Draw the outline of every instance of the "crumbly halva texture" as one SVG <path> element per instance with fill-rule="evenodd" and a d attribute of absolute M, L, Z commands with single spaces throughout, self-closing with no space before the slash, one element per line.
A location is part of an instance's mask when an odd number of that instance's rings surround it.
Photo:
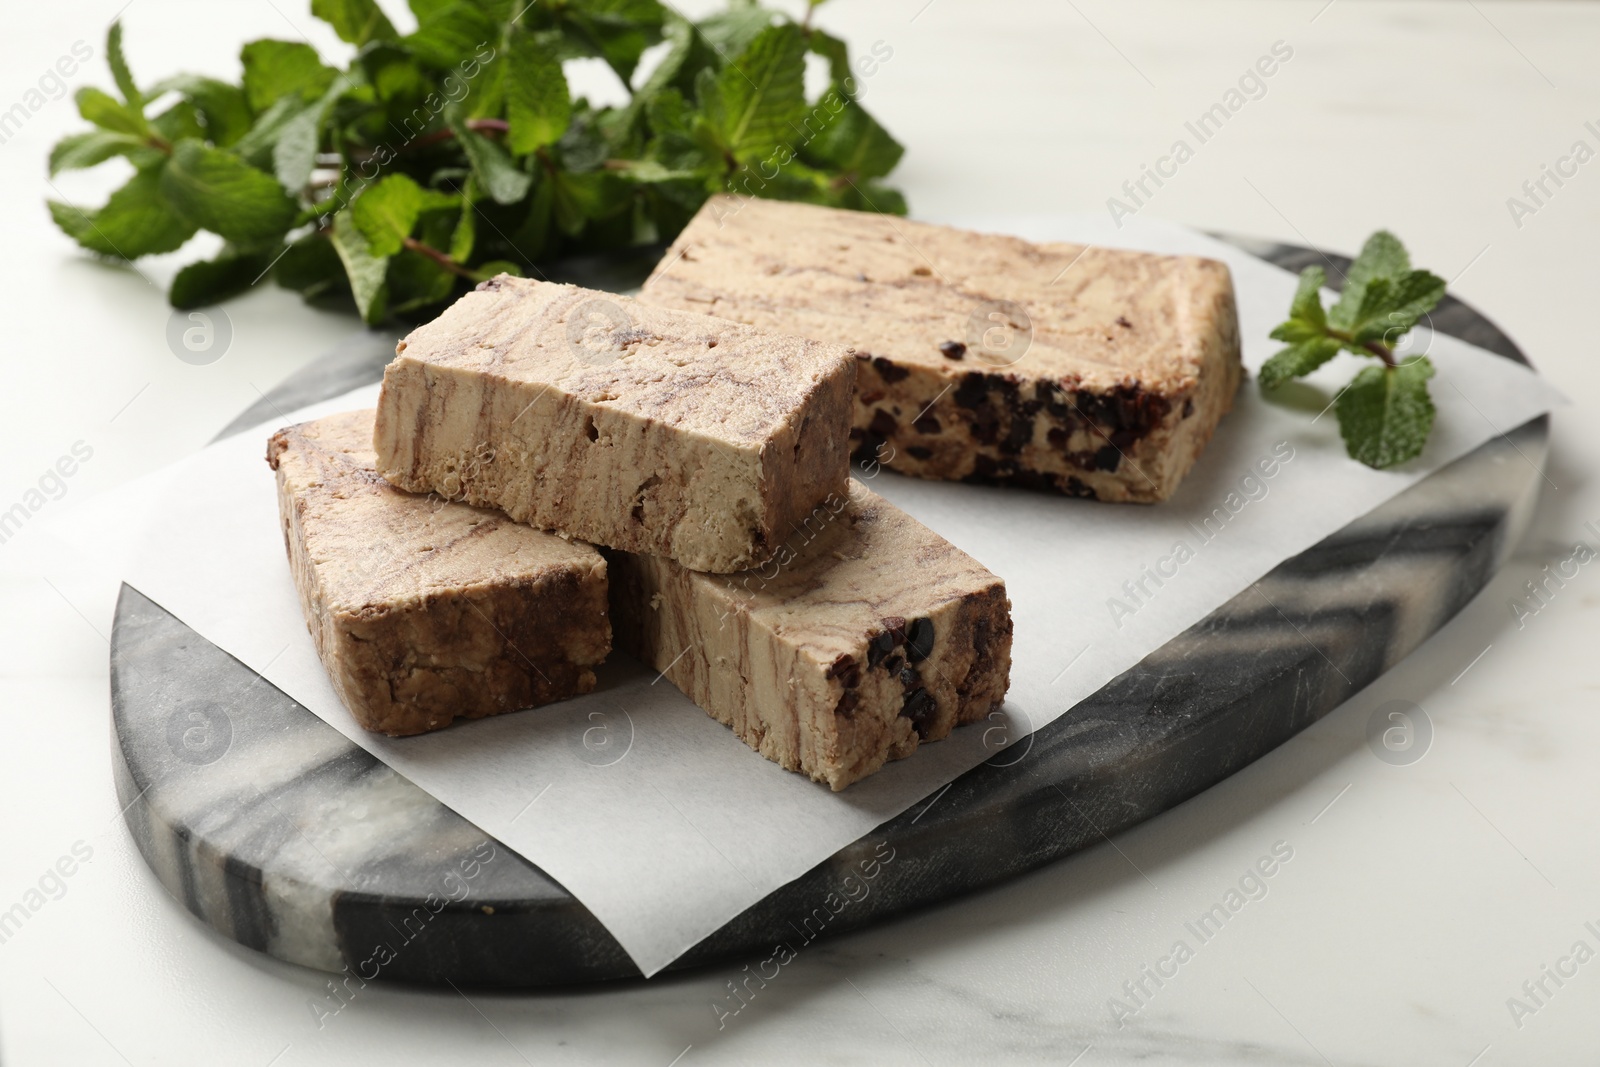
<path fill-rule="evenodd" d="M 613 610 L 618 646 L 665 673 L 683 692 L 763 756 L 838 791 L 913 752 L 921 742 L 944 739 L 955 726 L 983 719 L 1002 702 L 1009 683 L 1012 625 L 1004 582 L 976 561 L 854 480 L 845 494 L 830 495 L 807 516 L 779 553 L 763 567 L 732 575 L 703 575 L 661 558 L 609 552 Z"/>
<path fill-rule="evenodd" d="M 676 240 L 643 288 L 639 299 L 850 346 L 859 360 L 851 435 L 855 460 L 926 478 L 1021 485 L 1110 501 L 1153 502 L 1168 498 L 1200 454 L 1233 399 L 1242 377 L 1236 307 L 1230 274 L 1224 263 L 1192 256 L 1165 256 L 1062 243 L 1046 244 L 809 205 L 719 196 L 710 200 Z"/>
<path fill-rule="evenodd" d="M 597 666 L 610 651 L 606 563 L 596 549 L 530 528 L 495 512 L 400 491 L 376 475 L 371 445 L 373 410 L 346 413 L 282 429 L 270 438 L 266 457 L 276 473 L 281 521 L 292 571 L 309 629 L 335 690 L 364 729 L 399 736 L 440 729 L 458 718 L 477 718 L 551 702 L 593 690 Z"/>
<path fill-rule="evenodd" d="M 379 472 L 398 486 L 501 509 L 516 520 L 608 547 L 669 557 L 695 570 L 726 573 L 768 560 L 796 522 L 829 493 L 843 494 L 849 467 L 848 427 L 855 362 L 845 347 L 785 336 L 706 316 L 644 305 L 620 296 L 502 275 L 484 283 L 401 342 L 384 378 L 374 437 Z"/>

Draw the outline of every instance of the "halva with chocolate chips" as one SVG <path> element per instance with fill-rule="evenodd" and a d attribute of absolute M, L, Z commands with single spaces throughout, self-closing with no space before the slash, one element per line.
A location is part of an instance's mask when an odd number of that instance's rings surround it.
<path fill-rule="evenodd" d="M 926 478 L 1021 485 L 1110 501 L 1153 502 L 1170 497 L 1231 405 L 1242 376 L 1236 308 L 1230 273 L 1222 262 L 1190 256 L 1165 256 L 1062 243 L 1041 244 L 875 215 L 799 204 L 721 196 L 710 200 L 674 243 L 643 288 L 641 300 L 852 347 L 858 361 L 852 435 L 855 459 Z"/>
<path fill-rule="evenodd" d="M 374 438 L 379 473 L 399 487 L 500 509 L 519 521 L 612 548 L 665 556 L 697 571 L 734 572 L 768 560 L 796 523 L 829 493 L 843 494 L 849 465 L 848 427 L 855 362 L 843 346 L 775 334 L 740 324 L 638 303 L 620 296 L 502 275 L 484 283 L 402 341 L 384 377 Z"/>
<path fill-rule="evenodd" d="M 391 735 L 416 734 L 448 726 L 455 718 L 478 718 L 589 693 L 595 686 L 594 668 L 610 652 L 606 563 L 594 548 L 530 528 L 491 511 L 400 491 L 376 475 L 371 447 L 373 411 L 343 413 L 281 430 L 271 437 L 266 458 L 276 472 L 281 520 L 291 568 L 309 629 L 334 688 L 362 727 Z"/>
<path fill-rule="evenodd" d="M 751 747 L 782 766 L 841 790 L 928 742 L 943 739 L 955 726 L 981 720 L 1000 704 L 1008 688 L 1012 634 L 1009 601 L 1001 578 L 854 480 L 845 493 L 830 495 L 800 522 L 781 550 L 764 566 L 729 576 L 696 573 L 665 559 L 609 552 L 613 611 L 618 645 L 654 667 Z"/>

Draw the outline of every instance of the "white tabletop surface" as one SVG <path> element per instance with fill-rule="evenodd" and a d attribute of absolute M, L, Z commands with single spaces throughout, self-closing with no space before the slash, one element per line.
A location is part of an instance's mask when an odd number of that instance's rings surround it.
<path fill-rule="evenodd" d="M 917 213 L 939 217 L 1099 210 L 1280 40 L 1294 55 L 1140 210 L 1192 225 L 1352 251 L 1371 229 L 1388 225 L 1459 294 L 1495 318 L 1576 402 L 1560 415 L 1539 515 L 1513 562 L 1457 620 L 1366 692 L 1229 781 L 1102 846 L 1003 886 L 871 931 L 816 944 L 720 1029 L 714 1008 L 737 966 L 599 989 L 497 995 L 369 986 L 338 1016 L 316 1020 L 325 977 L 234 946 L 191 919 L 147 873 L 118 818 L 108 762 L 107 649 L 93 610 L 81 614 L 28 567 L 30 528 L 0 546 L 0 806 L 0 911 L 17 901 L 74 845 L 93 855 L 0 951 L 0 1063 L 40 1064 L 627 1063 L 1150 1063 L 1466 1064 L 1593 1062 L 1600 976 L 1600 877 L 1594 624 L 1600 613 L 1600 567 L 1586 567 L 1536 616 L 1519 621 L 1509 606 L 1540 567 L 1600 538 L 1594 310 L 1599 283 L 1600 162 L 1587 163 L 1535 203 L 1520 188 L 1583 142 L 1600 149 L 1600 6 L 1588 3 L 1271 0 L 833 0 L 818 19 L 860 47 L 882 40 L 894 55 L 870 81 L 866 100 L 909 149 L 897 177 Z M 168 351 L 163 287 L 183 255 L 128 271 L 90 262 L 48 222 L 43 197 L 98 203 L 108 175 L 43 176 L 47 146 L 79 122 L 68 99 L 46 102 L 0 148 L 0 284 L 7 328 L 0 511 L 81 441 L 93 454 L 30 522 L 192 452 L 257 395 L 351 332 L 353 322 L 266 287 L 227 305 L 234 340 L 219 362 L 193 367 Z M 133 68 L 146 80 L 184 69 L 233 77 L 242 40 L 307 33 L 332 55 L 339 44 L 306 16 L 304 0 L 134 0 L 124 14 Z M 13 4 L 0 37 L 0 111 L 11 107 L 80 39 L 97 55 L 71 85 L 109 83 L 99 57 L 105 26 L 124 0 Z M 1279 841 L 1294 852 L 1255 900 L 1118 1025 L 1110 1004 L 1208 908 Z M 1363 740 L 1371 710 L 1394 697 L 1422 704 L 1435 727 L 1427 756 L 1406 767 L 1380 762 Z M 1510 196 L 1537 208 L 1513 218 Z"/>

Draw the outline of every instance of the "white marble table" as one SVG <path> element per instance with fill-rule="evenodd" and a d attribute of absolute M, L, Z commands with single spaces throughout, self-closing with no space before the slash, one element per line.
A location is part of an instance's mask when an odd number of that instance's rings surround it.
<path fill-rule="evenodd" d="M 54 232 L 41 208 L 43 151 L 76 122 L 69 101 L 48 102 L 0 146 L 6 249 L 0 274 L 12 336 L 0 456 L 0 511 L 11 507 L 73 446 L 93 453 L 0 551 L 3 597 L 0 914 L 41 887 L 45 903 L 0 944 L 0 1061 L 9 1064 L 632 1063 L 642 1064 L 1071 1062 L 1484 1064 L 1591 1061 L 1600 959 L 1575 959 L 1575 942 L 1600 951 L 1600 864 L 1591 845 L 1600 811 L 1592 629 L 1600 604 L 1600 569 L 1586 566 L 1534 614 L 1513 612 L 1530 578 L 1600 534 L 1592 297 L 1600 278 L 1592 244 L 1600 214 L 1600 172 L 1586 166 L 1517 220 L 1506 201 L 1592 133 L 1600 7 L 1582 3 L 1300 2 L 837 0 L 820 17 L 861 45 L 882 39 L 895 49 L 867 98 L 910 148 L 899 180 L 927 214 L 1062 211 L 1102 206 L 1280 39 L 1294 57 L 1140 209 L 1195 225 L 1350 249 L 1375 225 L 1395 227 L 1419 258 L 1505 327 L 1578 403 L 1558 416 L 1546 497 L 1518 556 L 1465 613 L 1377 685 L 1240 775 L 1116 840 L 1007 886 L 867 933 L 810 946 L 736 1014 L 726 1014 L 733 968 L 573 994 L 497 995 L 365 986 L 333 1000 L 323 975 L 273 962 L 209 934 L 157 886 L 121 829 L 108 766 L 105 626 L 110 605 L 44 584 L 29 562 L 47 515 L 198 448 L 234 411 L 347 332 L 349 322 L 265 290 L 229 306 L 234 342 L 221 361 L 191 367 L 168 352 L 164 302 L 139 275 L 86 263 Z M 135 0 L 125 14 L 134 66 L 148 76 L 184 67 L 228 73 L 239 40 L 316 28 L 286 0 Z M 96 48 L 120 1 L 27 6 L 0 37 L 0 109 L 10 106 L 79 38 Z M 1380 762 L 1364 738 L 1371 712 L 1393 698 L 1420 703 L 1434 725 L 1430 750 L 1410 766 Z M 1186 929 L 1282 841 L 1267 887 L 1203 945 Z M 77 175 L 58 194 L 92 201 L 102 186 Z M 1180 938 L 1194 950 L 1182 965 L 1162 961 Z M 145 268 L 162 285 L 173 266 Z"/>

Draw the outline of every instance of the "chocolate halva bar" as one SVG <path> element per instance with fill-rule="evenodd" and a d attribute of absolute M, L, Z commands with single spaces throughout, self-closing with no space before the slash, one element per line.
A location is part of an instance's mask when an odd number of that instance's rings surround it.
<path fill-rule="evenodd" d="M 495 512 L 398 490 L 376 474 L 371 444 L 374 413 L 365 409 L 281 429 L 269 439 L 267 459 L 276 472 L 280 515 L 291 569 L 309 629 L 334 688 L 362 727 L 391 735 L 415 734 L 442 728 L 458 718 L 477 718 L 560 700 L 595 688 L 594 668 L 610 651 L 606 562 L 594 548 L 530 528 Z"/>
<path fill-rule="evenodd" d="M 849 346 L 859 361 L 851 432 L 856 460 L 927 478 L 1016 484 L 1109 501 L 1154 502 L 1170 497 L 1230 407 L 1242 376 L 1235 300 L 1229 270 L 1219 261 L 1059 243 L 1047 244 L 810 205 L 720 196 L 711 199 L 676 240 L 643 288 L 641 300 Z"/>
<path fill-rule="evenodd" d="M 663 673 L 682 691 L 761 755 L 839 790 L 912 753 L 921 742 L 943 739 L 957 725 L 981 720 L 1000 704 L 1008 688 L 1012 631 L 1009 602 L 1003 582 L 975 560 L 854 480 L 847 490 L 820 503 L 766 565 L 734 575 L 699 574 L 663 558 L 608 552 L 617 645 Z"/>
<path fill-rule="evenodd" d="M 503 275 L 484 283 L 402 341 L 385 373 L 374 436 L 379 472 L 397 486 L 500 509 L 516 520 L 611 548 L 665 556 L 696 570 L 731 573 L 768 560 L 794 524 L 830 493 L 844 493 L 849 467 L 848 427 L 855 362 L 843 346 L 784 336 L 702 315 L 644 305 L 620 296 Z"/>

